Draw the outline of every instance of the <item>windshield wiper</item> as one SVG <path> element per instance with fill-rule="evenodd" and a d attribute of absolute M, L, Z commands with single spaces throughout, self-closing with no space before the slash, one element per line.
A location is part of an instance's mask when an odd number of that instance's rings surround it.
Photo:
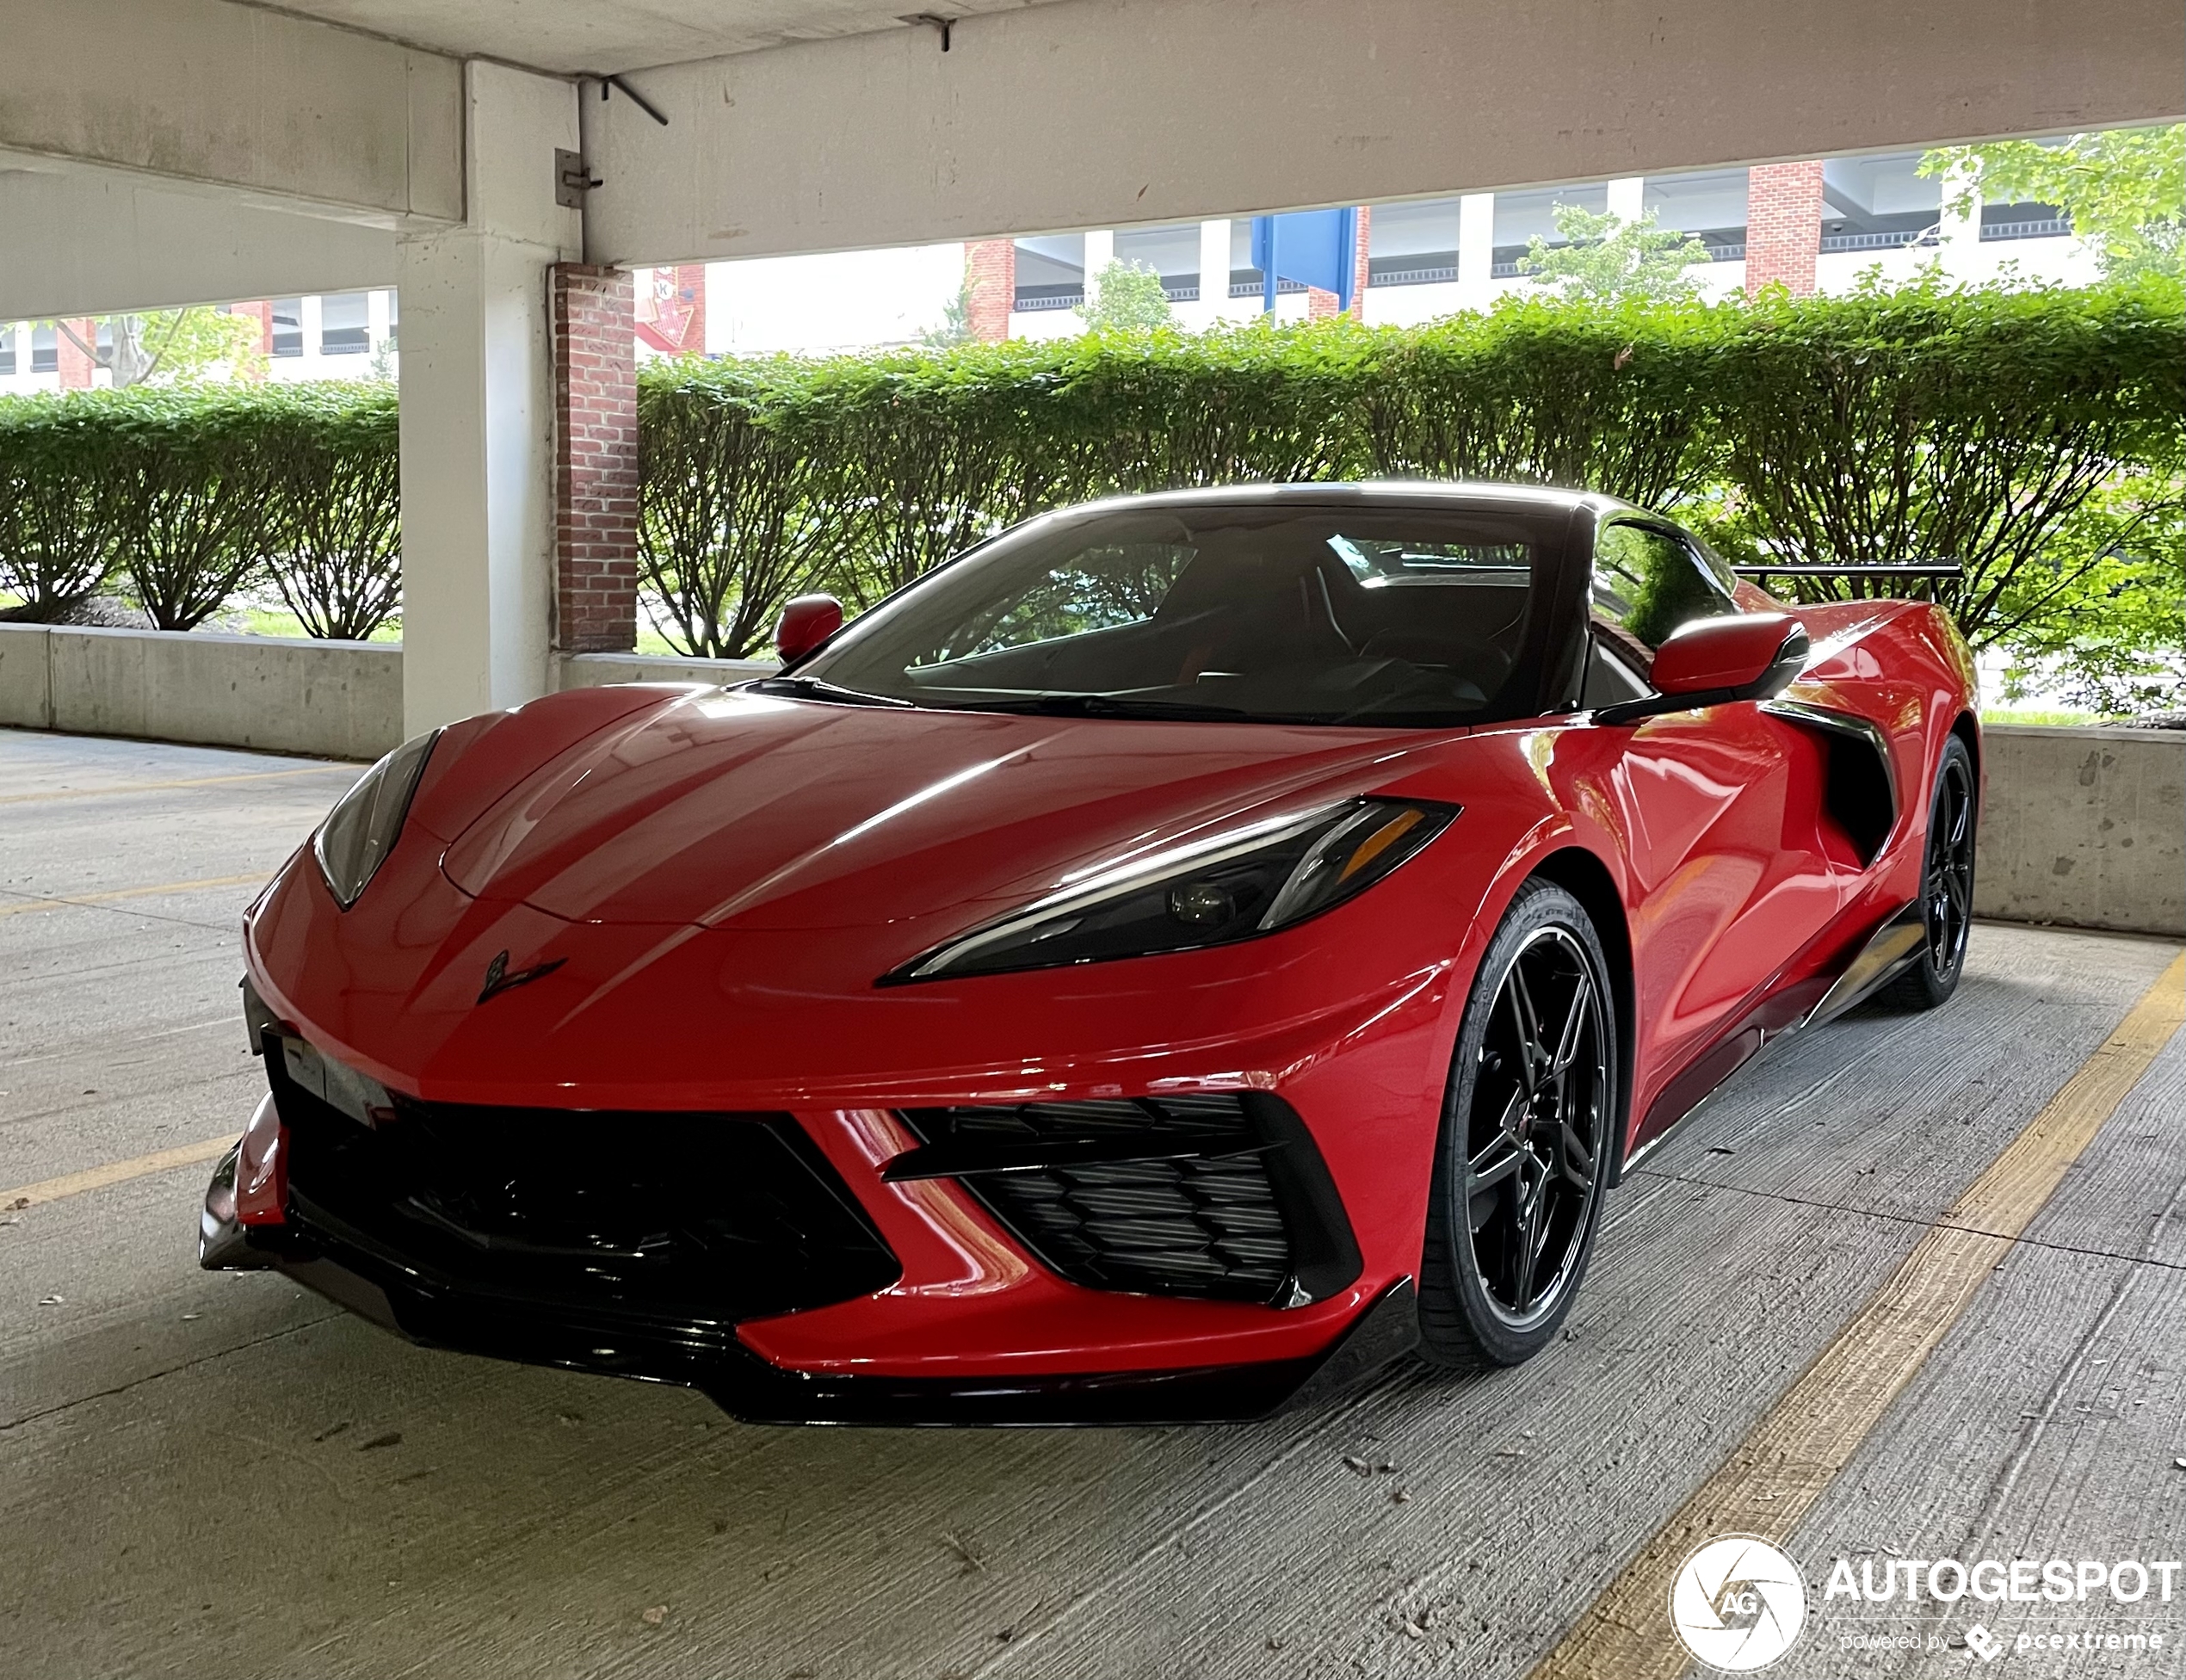
<path fill-rule="evenodd" d="M 794 676 L 758 679 L 739 685 L 744 690 L 770 695 L 781 695 L 844 704 L 876 706 L 903 709 L 917 709 L 911 701 L 844 688 L 810 676 Z"/>
<path fill-rule="evenodd" d="M 960 701 L 961 709 L 1028 715 L 1124 719 L 1240 720 L 1264 720 L 1260 715 L 1239 707 L 1202 703 L 1126 697 L 1090 693 L 1032 696 L 1019 700 Z"/>

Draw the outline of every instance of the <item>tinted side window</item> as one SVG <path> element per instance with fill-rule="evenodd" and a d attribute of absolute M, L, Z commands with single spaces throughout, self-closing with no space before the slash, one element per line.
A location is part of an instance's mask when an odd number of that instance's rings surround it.
<path fill-rule="evenodd" d="M 1727 585 L 1683 540 L 1664 531 L 1631 523 L 1610 523 L 1597 532 L 1594 558 L 1592 604 L 1596 615 L 1649 647 L 1658 646 L 1672 632 L 1695 618 L 1736 614 L 1741 609 Z"/>

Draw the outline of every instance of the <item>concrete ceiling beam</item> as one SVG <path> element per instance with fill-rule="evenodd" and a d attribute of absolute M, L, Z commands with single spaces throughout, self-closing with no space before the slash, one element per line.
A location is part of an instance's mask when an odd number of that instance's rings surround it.
<path fill-rule="evenodd" d="M 270 9 L 213 0 L 0 0 L 0 40 L 6 43 L 6 96 L 0 99 L 0 162 L 60 162 L 116 170 L 176 186 L 212 188 L 293 210 L 384 226 L 463 219 L 463 77 L 460 60 Z"/>
<path fill-rule="evenodd" d="M 207 192 L 170 191 L 134 177 L 81 170 L 0 172 L 0 320 L 91 315 L 394 286 L 397 238 L 387 228 L 286 213 Z"/>
<path fill-rule="evenodd" d="M 1334 10 L 1315 0 L 1068 0 L 958 20 L 944 52 L 938 29 L 898 30 L 800 44 L 633 73 L 629 80 L 671 119 L 664 129 L 627 99 L 586 100 L 587 157 L 604 182 L 587 200 L 587 258 L 621 264 L 733 258 L 1132 224 L 1568 182 L 2172 119 L 2181 112 L 2186 15 L 2174 0 L 2090 0 L 2072 8 L 1963 0 L 1841 0 L 1836 6 L 1754 8 L 1748 0 L 1518 6 L 1444 0 L 1361 0 Z"/>

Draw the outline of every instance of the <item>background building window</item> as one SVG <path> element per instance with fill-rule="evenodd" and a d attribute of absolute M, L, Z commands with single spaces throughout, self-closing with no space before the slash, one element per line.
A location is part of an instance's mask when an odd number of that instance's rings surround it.
<path fill-rule="evenodd" d="M 298 298 L 275 299 L 271 304 L 271 355 L 276 357 L 301 356 L 304 349 L 301 319 L 301 300 Z"/>
<path fill-rule="evenodd" d="M 325 296 L 321 301 L 322 318 L 319 349 L 324 355 L 363 354 L 369 352 L 368 298 L 363 292 Z"/>
<path fill-rule="evenodd" d="M 58 372 L 58 330 L 50 324 L 33 328 L 30 336 L 30 371 L 34 373 Z"/>
<path fill-rule="evenodd" d="M 17 372 L 17 355 L 16 346 L 18 333 L 14 328 L 0 331 L 0 376 L 12 376 Z"/>

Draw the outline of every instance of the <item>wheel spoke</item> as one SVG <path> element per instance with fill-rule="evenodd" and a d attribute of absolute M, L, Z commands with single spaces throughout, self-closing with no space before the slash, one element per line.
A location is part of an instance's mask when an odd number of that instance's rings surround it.
<path fill-rule="evenodd" d="M 1559 1134 L 1559 1169 L 1565 1182 L 1584 1193 L 1591 1184 L 1595 1162 L 1594 1152 L 1581 1137 L 1567 1108 L 1562 1115 Z"/>
<path fill-rule="evenodd" d="M 1468 1160 L 1467 1187 L 1475 1196 L 1493 1189 L 1518 1172 L 1525 1156 L 1514 1134 L 1500 1133 Z"/>
<path fill-rule="evenodd" d="M 1514 962 L 1509 973 L 1508 985 L 1519 1035 L 1519 1045 L 1523 1064 L 1522 1079 L 1528 1096 L 1539 1085 L 1540 1063 L 1547 1049 L 1542 1040 L 1540 1021 L 1524 973 L 1522 958 Z"/>
<path fill-rule="evenodd" d="M 1545 1179 L 1525 1201 L 1516 1220 L 1516 1249 L 1513 1306 L 1521 1312 L 1532 1305 L 1535 1296 L 1534 1288 L 1540 1255 L 1547 1187 Z"/>
<path fill-rule="evenodd" d="M 1570 1007 L 1561 1029 L 1551 1069 L 1552 1073 L 1560 1075 L 1572 1066 L 1576 1058 L 1585 1025 L 1592 997 L 1591 981 L 1585 971 L 1581 970 Z"/>
<path fill-rule="evenodd" d="M 1947 831 L 1947 843 L 1952 852 L 1955 852 L 1966 843 L 1972 802 L 1962 789 L 1954 786 L 1950 792 L 1950 819 Z"/>

